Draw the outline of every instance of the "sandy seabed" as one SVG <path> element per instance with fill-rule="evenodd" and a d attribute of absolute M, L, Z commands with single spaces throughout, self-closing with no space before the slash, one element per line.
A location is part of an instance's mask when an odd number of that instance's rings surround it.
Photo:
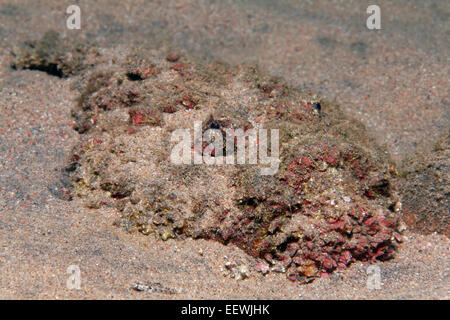
<path fill-rule="evenodd" d="M 344 271 L 302 286 L 287 281 L 284 275 L 273 273 L 266 276 L 253 272 L 248 280 L 240 281 L 223 276 L 225 263 L 231 260 L 247 261 L 248 257 L 239 249 L 204 240 L 162 241 L 136 233 L 130 234 L 111 224 L 118 217 L 115 210 L 89 210 L 78 200 L 67 202 L 54 197 L 50 189 L 58 182 L 60 169 L 66 164 L 67 155 L 79 139 L 72 127 L 70 111 L 78 94 L 70 89 L 73 80 L 53 77 L 37 71 L 14 71 L 9 66 L 9 48 L 23 40 L 39 38 L 49 27 L 65 33 L 65 9 L 70 2 L 58 1 L 1 1 L 0 6 L 0 60 L 0 149 L 0 297 L 8 299 L 57 298 L 96 299 L 100 298 L 177 299 L 181 298 L 270 299 L 448 299 L 449 242 L 447 237 L 437 234 L 423 235 L 406 230 L 404 241 L 394 259 L 378 264 L 381 272 L 381 290 L 367 289 L 367 265 L 355 263 Z M 331 100 L 336 99 L 348 115 L 364 122 L 382 144 L 386 144 L 393 158 L 399 160 L 437 139 L 448 127 L 448 44 L 443 40 L 448 29 L 448 3 L 432 1 L 400 1 L 386 4 L 383 31 L 374 36 L 364 26 L 365 9 L 355 1 L 344 1 L 331 8 L 323 0 L 300 6 L 285 0 L 275 5 L 267 1 L 244 4 L 235 2 L 201 4 L 197 1 L 163 2 L 145 5 L 140 1 L 95 2 L 81 1 L 84 22 L 81 35 L 108 47 L 129 42 L 136 44 L 144 41 L 175 46 L 186 52 L 209 59 L 220 59 L 233 63 L 258 63 L 265 71 L 282 76 L 294 85 L 310 89 Z M 130 288 L 135 282 L 157 282 L 180 293 L 175 294 L 136 292 Z M 81 271 L 81 290 L 68 290 L 67 284 L 69 265 L 78 265 Z"/>

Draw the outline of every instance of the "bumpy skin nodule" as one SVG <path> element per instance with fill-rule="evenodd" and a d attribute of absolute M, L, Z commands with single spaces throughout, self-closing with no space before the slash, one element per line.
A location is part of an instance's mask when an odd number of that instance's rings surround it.
<path fill-rule="evenodd" d="M 73 112 L 74 127 L 80 134 L 80 142 L 74 149 L 68 170 L 74 185 L 73 194 L 85 198 L 89 207 L 115 206 L 123 215 L 116 223 L 130 230 L 138 230 L 145 234 L 154 233 L 163 239 L 187 237 L 213 239 L 225 244 L 233 243 L 252 256 L 260 258 L 286 271 L 287 277 L 293 281 L 331 272 L 356 260 L 366 261 L 392 258 L 400 236 L 396 233 L 400 212 L 392 176 L 394 170 L 385 155 L 367 135 L 362 125 L 343 116 L 336 105 L 318 100 L 312 95 L 290 87 L 279 79 L 266 77 L 250 66 L 231 67 L 220 63 L 207 64 L 196 63 L 184 57 L 173 59 L 154 51 L 141 51 L 137 49 L 124 60 L 116 59 L 116 63 L 100 65 L 90 73 Z M 170 162 L 170 154 L 175 142 L 171 142 L 171 132 L 181 128 L 193 129 L 194 121 L 202 121 L 204 129 L 280 129 L 280 167 L 274 175 L 260 176 L 261 165 L 175 165 Z M 203 152 L 199 149 L 192 148 L 192 152 Z"/>

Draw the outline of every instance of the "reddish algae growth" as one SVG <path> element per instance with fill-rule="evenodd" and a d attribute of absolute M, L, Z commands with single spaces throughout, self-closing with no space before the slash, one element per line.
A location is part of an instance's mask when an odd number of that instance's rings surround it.
<path fill-rule="evenodd" d="M 89 208 L 116 207 L 122 214 L 116 223 L 130 231 L 156 235 L 162 239 L 191 237 L 216 240 L 224 244 L 234 244 L 260 261 L 253 267 L 264 273 L 274 270 L 285 272 L 290 281 L 300 281 L 344 268 L 354 261 L 372 261 L 392 258 L 401 236 L 398 232 L 400 208 L 394 176 L 396 171 L 383 150 L 376 145 L 359 122 L 345 118 L 336 105 L 321 100 L 314 95 L 288 86 L 280 79 L 263 75 L 253 66 L 229 66 L 222 63 L 206 63 L 192 60 L 181 54 L 131 48 L 126 58 L 116 57 L 98 63 L 81 77 L 80 96 L 72 112 L 74 127 L 80 134 L 80 142 L 74 149 L 67 170 L 73 184 L 72 195 L 83 198 Z M 202 121 L 202 130 L 213 129 L 223 132 L 227 130 L 279 129 L 279 169 L 274 175 L 260 175 L 263 164 L 245 164 L 223 165 L 189 164 L 178 165 L 171 163 L 170 154 L 177 142 L 170 139 L 177 128 L 193 131 L 195 121 Z M 217 150 L 205 150 L 206 145 L 195 149 L 193 139 L 191 153 L 205 153 L 215 158 Z"/>

